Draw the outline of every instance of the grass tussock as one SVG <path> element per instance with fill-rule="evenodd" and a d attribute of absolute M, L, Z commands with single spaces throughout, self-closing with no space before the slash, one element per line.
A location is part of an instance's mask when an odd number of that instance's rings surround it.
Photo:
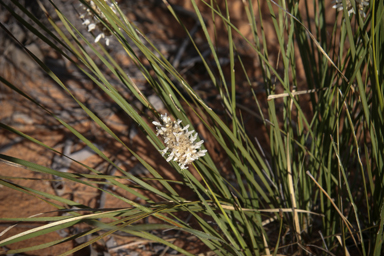
<path fill-rule="evenodd" d="M 1 120 L 0 127 L 6 135 L 14 134 L 52 154 L 66 157 L 72 165 L 67 172 L 9 154 L 0 154 L 4 166 L 15 166 L 46 175 L 60 182 L 70 182 L 98 192 L 115 202 L 115 208 L 88 205 L 55 194 L 30 188 L 17 181 L 31 178 L 12 176 L 5 167 L 1 172 L 0 183 L 4 188 L 35 196 L 64 214 L 29 216 L 20 213 L 13 216 L 0 216 L 2 222 L 37 222 L 39 226 L 13 235 L 2 231 L 0 247 L 10 249 L 7 253 L 18 253 L 39 250 L 90 235 L 94 236 L 61 255 L 69 255 L 116 234 L 125 234 L 163 245 L 176 251 L 180 254 L 208 253 L 220 255 L 382 255 L 384 216 L 384 96 L 383 79 L 384 5 L 382 1 L 339 0 L 335 1 L 228 1 L 189 1 L 182 6 L 166 0 L 158 3 L 169 28 L 158 31 L 148 31 L 126 11 L 124 3 L 119 4 L 112 0 L 81 0 L 71 8 L 78 9 L 78 14 L 72 17 L 59 1 L 38 1 L 38 11 L 16 0 L 0 1 L 2 11 L 11 17 L 0 24 L 3 35 L 25 52 L 50 79 L 52 88 L 58 89 L 70 106 L 54 97 L 49 104 L 23 84 L 2 74 L 0 78 L 1 86 L 11 94 L 17 95 L 45 117 L 43 123 L 50 122 L 87 148 L 108 168 L 98 168 L 52 146 L 37 135 Z M 61 58 L 91 86 L 77 89 L 50 64 L 25 45 L 10 28 L 10 19 Z M 104 104 L 102 109 L 111 109 L 134 127 L 145 147 L 140 149 L 134 139 L 115 126 L 92 104 Z M 31 239 L 53 232 L 77 226 L 87 226 L 82 232 L 71 233 L 60 239 L 29 246 L 13 247 Z M 168 44 L 162 48 L 152 35 L 177 36 L 172 28 L 184 37 L 173 52 Z M 203 251 L 191 251 L 186 244 L 174 242 L 182 234 L 197 238 L 204 244 Z M 66 111 L 89 121 L 94 136 L 62 113 Z M 130 155 L 146 173 L 132 171 L 123 155 Z M 118 51 L 129 64 L 129 70 L 113 55 Z M 96 144 L 104 139 L 112 144 Z"/>

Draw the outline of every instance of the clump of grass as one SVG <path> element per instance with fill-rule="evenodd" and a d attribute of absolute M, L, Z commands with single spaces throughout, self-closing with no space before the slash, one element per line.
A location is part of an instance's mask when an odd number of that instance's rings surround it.
<path fill-rule="evenodd" d="M 148 142 L 158 150 L 155 154 L 167 155 L 167 167 L 176 171 L 183 180 L 169 180 L 145 160 L 145 156 L 134 150 L 85 104 L 72 93 L 71 88 L 31 52 L 18 42 L 48 75 L 79 105 L 92 121 L 122 148 L 137 158 L 151 175 L 150 179 L 134 175 L 121 168 L 71 125 L 47 109 L 27 92 L 0 76 L 1 83 L 18 93 L 51 116 L 132 183 L 128 185 L 113 175 L 105 175 L 86 165 L 76 162 L 89 171 L 88 176 L 72 173 L 64 173 L 21 159 L 6 155 L 0 155 L 3 161 L 27 167 L 34 171 L 52 174 L 104 192 L 131 206 L 116 210 L 91 209 L 92 213 L 68 210 L 72 216 L 19 218 L 2 218 L 3 221 L 53 221 L 38 228 L 3 239 L 0 245 L 5 246 L 81 223 L 89 225 L 90 231 L 32 247 L 10 250 L 10 254 L 44 248 L 81 236 L 102 231 L 98 237 L 65 253 L 67 255 L 118 231 L 162 243 L 187 256 L 191 253 L 148 231 L 149 227 L 138 223 L 149 215 L 161 222 L 155 229 L 173 229 L 195 235 L 216 255 L 287 255 L 295 252 L 330 255 L 355 253 L 361 255 L 381 255 L 382 249 L 384 218 L 383 186 L 384 154 L 383 115 L 384 111 L 382 53 L 384 7 L 382 1 L 336 1 L 334 12 L 343 17 L 330 22 L 324 13 L 333 9 L 322 1 L 304 1 L 301 5 L 292 0 L 265 1 L 266 10 L 253 1 L 241 1 L 251 34 L 243 34 L 231 17 L 232 3 L 225 1 L 222 6 L 215 1 L 189 1 L 201 30 L 199 41 L 192 35 L 173 5 L 163 2 L 190 40 L 214 89 L 220 96 L 218 105 L 206 101 L 180 71 L 174 67 L 150 39 L 128 19 L 114 1 L 80 1 L 95 18 L 86 25 L 100 24 L 101 31 L 92 42 L 52 3 L 60 21 L 55 21 L 50 13 L 45 13 L 51 27 L 44 25 L 16 0 L 9 4 L 1 2 L 2 6 L 25 27 L 58 52 L 81 71 L 134 122 L 139 125 Z M 173 121 L 166 115 L 160 115 L 143 93 L 99 41 L 101 34 L 110 36 L 124 50 L 163 103 Z M 220 146 L 219 151 L 227 158 L 232 177 L 231 182 L 209 150 L 198 150 L 203 142 L 194 143 L 198 134 L 192 135 L 192 115 L 200 121 L 208 137 Z M 55 202 L 54 206 L 60 209 L 73 205 L 83 210 L 91 207 L 39 191 L 33 191 L 3 179 L 0 183 L 8 188 L 43 197 Z M 244 121 L 248 114 L 259 117 L 266 132 L 268 145 L 260 146 L 252 131 Z M 145 115 L 125 99 L 100 66 L 129 90 L 149 112 Z M 143 200 L 143 204 L 122 197 L 117 193 L 95 185 L 93 179 L 103 179 Z M 221 52 L 215 41 L 220 24 L 226 33 L 228 73 L 221 61 Z M 245 44 L 249 55 L 254 58 L 261 75 L 257 77 L 251 76 L 238 48 Z M 58 152 L 34 138 L 4 123 L 0 123 L 1 127 L 52 151 Z M 251 110 L 236 95 L 238 89 L 245 90 L 252 98 Z M 195 201 L 185 197 L 174 187 L 175 183 L 188 187 Z M 199 42 L 202 36 L 210 50 L 209 59 L 200 51 Z M 195 221 L 195 226 L 179 218 L 179 212 L 187 212 Z M 262 95 L 254 89 L 252 79 L 264 84 Z M 275 42 L 265 33 L 266 22 L 273 28 Z M 28 22 L 16 13 L 14 8 L 28 16 L 34 23 Z M 247 88 L 240 88 L 238 77 L 243 77 Z M 153 123 L 164 141 L 158 140 Z M 162 123 L 152 120 L 159 115 Z M 213 34 L 209 29 L 208 24 L 213 27 Z M 97 56 L 97 64 L 92 56 Z"/>

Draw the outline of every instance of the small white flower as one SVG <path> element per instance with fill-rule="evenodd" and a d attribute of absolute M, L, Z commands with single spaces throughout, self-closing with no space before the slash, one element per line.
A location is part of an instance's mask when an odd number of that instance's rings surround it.
<path fill-rule="evenodd" d="M 180 136 L 184 133 L 180 132 L 180 133 L 173 132 L 173 134 L 175 137 L 177 142 L 179 142 L 179 140 Z"/>
<path fill-rule="evenodd" d="M 167 146 L 165 149 L 161 150 L 158 151 L 162 153 L 162 156 L 166 155 L 165 154 L 165 152 L 166 154 L 169 148 Z"/>
<path fill-rule="evenodd" d="M 174 155 L 173 151 L 166 160 L 167 162 L 171 161 Z"/>
<path fill-rule="evenodd" d="M 195 150 L 196 149 L 201 148 L 199 147 L 203 144 L 204 140 L 202 140 L 198 142 L 194 145 Z"/>
<path fill-rule="evenodd" d="M 165 114 L 162 118 L 163 122 L 167 124 L 172 120 L 168 117 L 167 118 L 167 114 Z"/>
<path fill-rule="evenodd" d="M 196 134 L 191 136 L 190 138 L 190 142 L 193 143 L 197 138 L 197 132 Z"/>
<path fill-rule="evenodd" d="M 202 150 L 197 153 L 199 157 L 205 156 L 205 153 L 208 151 L 206 150 Z"/>
<path fill-rule="evenodd" d="M 94 42 L 97 43 L 100 39 L 105 37 L 104 33 L 101 33 L 96 37 Z"/>
<path fill-rule="evenodd" d="M 88 32 L 90 32 L 96 28 L 96 24 L 92 23 L 88 25 Z"/>
<path fill-rule="evenodd" d="M 90 24 L 90 20 L 89 19 L 85 19 L 83 23 L 81 24 L 84 25 L 89 25 Z M 83 15 L 80 16 L 81 18 L 84 18 L 82 17 L 81 16 L 85 16 Z"/>

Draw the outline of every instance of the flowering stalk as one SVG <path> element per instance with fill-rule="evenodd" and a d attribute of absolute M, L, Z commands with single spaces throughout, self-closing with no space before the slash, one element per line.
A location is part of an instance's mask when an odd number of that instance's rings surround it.
<path fill-rule="evenodd" d="M 83 7 L 85 13 L 81 14 L 79 18 L 84 19 L 83 24 L 84 25 L 88 26 L 88 32 L 90 32 L 94 30 L 99 30 L 99 34 L 97 35 L 95 39 L 95 43 L 97 43 L 101 38 L 105 38 L 107 47 L 109 44 L 109 38 L 111 34 L 110 30 L 103 24 L 103 22 L 109 24 L 108 20 L 104 14 L 92 0 L 83 0 L 88 3 L 92 10 L 86 6 L 82 4 L 79 5 Z M 115 6 L 108 0 L 104 0 L 105 2 L 116 15 L 116 10 Z M 96 13 L 97 15 L 94 14 Z"/>
<path fill-rule="evenodd" d="M 369 1 L 370 0 L 355 0 L 356 5 L 357 9 L 361 15 L 365 18 L 366 17 L 366 13 L 364 12 L 364 8 L 370 4 Z M 334 0 L 333 3 L 336 4 L 332 7 L 336 9 L 339 11 L 343 10 L 343 1 L 341 0 Z M 355 11 L 350 0 L 346 0 L 346 7 L 348 11 L 348 15 L 349 17 L 351 13 L 355 13 Z"/>
<path fill-rule="evenodd" d="M 156 121 L 152 122 L 156 127 L 157 132 L 157 136 L 160 135 L 164 140 L 165 145 L 166 143 L 166 148 L 160 151 L 163 156 L 168 153 L 169 153 L 166 160 L 168 162 L 172 160 L 178 162 L 181 169 L 187 169 L 189 164 L 201 157 L 204 156 L 207 150 L 200 150 L 201 145 L 203 144 L 204 140 L 195 143 L 198 134 L 196 132 L 193 136 L 194 130 L 188 132 L 189 124 L 182 128 L 180 125 L 182 121 L 181 120 L 173 121 L 166 114 L 161 116 L 162 123 Z"/>

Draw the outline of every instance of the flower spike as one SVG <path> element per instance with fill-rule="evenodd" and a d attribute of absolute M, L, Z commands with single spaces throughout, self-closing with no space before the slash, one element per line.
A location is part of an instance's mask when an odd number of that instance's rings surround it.
<path fill-rule="evenodd" d="M 358 10 L 362 17 L 366 18 L 366 14 L 364 10 L 365 7 L 370 5 L 369 0 L 355 0 L 357 10 Z M 334 3 L 333 8 L 339 11 L 343 10 L 343 1 L 341 0 L 334 0 L 333 3 Z M 346 0 L 346 7 L 348 11 L 348 16 L 349 16 L 353 13 L 355 13 L 355 11 L 352 4 L 350 0 Z"/>
<path fill-rule="evenodd" d="M 88 26 L 88 32 L 90 32 L 94 30 L 98 32 L 98 34 L 96 37 L 94 42 L 97 43 L 101 38 L 105 38 L 106 44 L 107 45 L 109 45 L 109 40 L 111 36 L 112 35 L 110 30 L 105 26 L 105 23 L 109 24 L 109 23 L 106 17 L 100 8 L 91 0 L 85 0 L 86 3 L 92 8 L 88 8 L 86 5 L 80 4 L 85 12 L 80 15 L 80 19 L 84 19 L 83 24 L 84 25 Z M 112 4 L 110 0 L 103 0 L 116 15 L 117 11 L 113 3 Z"/>
<path fill-rule="evenodd" d="M 189 125 L 182 127 L 179 125 L 183 122 L 181 120 L 173 121 L 165 114 L 161 116 L 161 122 L 156 121 L 152 122 L 156 127 L 157 132 L 157 136 L 161 136 L 166 144 L 166 148 L 160 151 L 163 156 L 168 152 L 170 153 L 166 159 L 167 163 L 172 160 L 177 162 L 181 169 L 187 169 L 189 164 L 201 157 L 203 157 L 208 150 L 201 150 L 197 151 L 202 145 L 204 141 L 202 140 L 196 143 L 194 142 L 197 138 L 198 134 L 193 131 L 188 131 Z"/>

